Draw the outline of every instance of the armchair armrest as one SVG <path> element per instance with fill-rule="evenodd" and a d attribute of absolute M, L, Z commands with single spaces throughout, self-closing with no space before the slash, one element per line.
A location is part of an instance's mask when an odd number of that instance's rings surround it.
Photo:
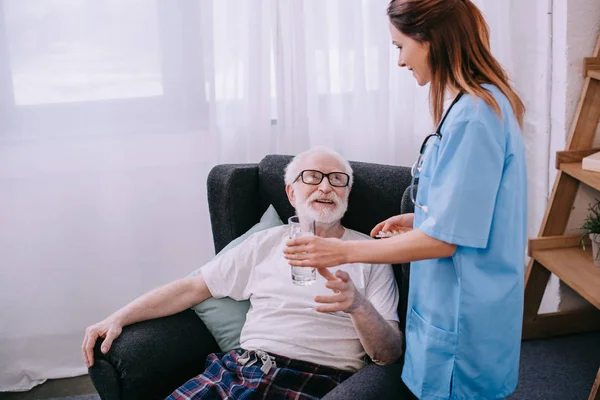
<path fill-rule="evenodd" d="M 207 184 L 207 195 L 215 249 L 216 254 L 230 242 L 244 233 L 260 220 L 260 217 L 264 212 L 269 204 L 260 204 L 260 200 L 258 180 L 258 164 L 224 164 L 215 166 L 209 173 Z"/>
<path fill-rule="evenodd" d="M 122 334 L 115 340 L 107 355 L 100 352 L 101 339 L 97 342 L 94 351 L 94 364 L 89 370 L 90 377 L 102 399 L 107 400 L 150 399 L 163 399 L 178 387 L 194 376 L 203 372 L 207 355 L 213 352 L 220 352 L 219 347 L 205 326 L 191 309 L 171 316 L 142 322 L 124 328 Z"/>
<path fill-rule="evenodd" d="M 323 400 L 369 399 L 377 400 L 394 399 L 416 399 L 404 384 L 401 378 L 403 363 L 403 358 L 392 364 L 384 366 L 373 364 L 368 365 L 360 370 L 323 397 Z"/>

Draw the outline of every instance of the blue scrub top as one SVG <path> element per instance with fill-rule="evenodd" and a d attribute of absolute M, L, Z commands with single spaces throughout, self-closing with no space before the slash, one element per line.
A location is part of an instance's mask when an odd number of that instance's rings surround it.
<path fill-rule="evenodd" d="M 493 85 L 482 85 L 495 98 L 502 111 L 502 118 L 482 100 L 466 94 L 452 108 L 441 129 L 442 137 L 428 142 L 419 179 L 417 203 L 428 207 L 427 213 L 415 206 L 414 226 L 430 236 L 457 246 L 455 254 L 448 258 L 419 261 L 411 264 L 406 331 L 406 352 L 402 380 L 419 399 L 501 399 L 512 393 L 517 385 L 523 312 L 524 275 L 527 210 L 527 191 L 525 153 L 521 130 L 506 97 Z"/>

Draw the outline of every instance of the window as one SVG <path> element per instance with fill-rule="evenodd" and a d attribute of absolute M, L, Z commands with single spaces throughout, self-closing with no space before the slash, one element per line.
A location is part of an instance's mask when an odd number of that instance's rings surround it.
<path fill-rule="evenodd" d="M 5 17 L 14 101 L 17 106 L 159 96 L 163 95 L 159 40 L 156 34 L 158 25 L 157 4 L 146 0 L 133 0 L 107 6 L 106 2 L 83 3 L 78 0 L 5 0 Z M 97 29 L 89 29 L 89 23 L 96 25 Z"/>
<path fill-rule="evenodd" d="M 49 131 L 74 132 L 81 131 L 94 132 L 147 129 L 198 128 L 206 118 L 206 101 L 204 94 L 202 52 L 197 49 L 198 42 L 180 39 L 184 37 L 200 37 L 198 25 L 198 4 L 184 0 L 159 1 L 155 0 L 0 0 L 0 52 L 0 92 L 10 94 L 0 99 L 0 106 L 4 105 L 5 113 L 2 131 L 44 133 Z"/>

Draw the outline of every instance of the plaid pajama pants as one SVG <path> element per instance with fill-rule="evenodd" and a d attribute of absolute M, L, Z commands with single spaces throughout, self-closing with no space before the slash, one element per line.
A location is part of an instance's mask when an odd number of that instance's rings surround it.
<path fill-rule="evenodd" d="M 352 373 L 303 361 L 296 360 L 281 356 L 262 352 L 248 352 L 239 349 L 224 353 L 210 354 L 207 358 L 205 371 L 187 382 L 171 394 L 166 400 L 211 399 L 245 400 L 256 399 L 287 399 L 308 400 L 319 399 L 353 374 Z"/>

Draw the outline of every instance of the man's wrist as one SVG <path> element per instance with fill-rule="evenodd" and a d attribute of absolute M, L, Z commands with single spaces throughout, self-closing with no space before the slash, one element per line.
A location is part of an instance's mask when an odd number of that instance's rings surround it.
<path fill-rule="evenodd" d="M 346 312 L 351 315 L 357 316 L 361 314 L 365 314 L 367 312 L 366 307 L 367 299 L 355 289 L 356 290 L 356 294 L 358 297 L 356 300 L 356 304 L 353 304 L 353 308 L 352 306 L 351 309 Z"/>
<path fill-rule="evenodd" d="M 125 317 L 121 311 L 118 311 L 112 315 L 108 317 L 108 320 L 112 322 L 117 324 L 122 327 L 125 326 L 126 322 L 126 318 Z"/>

